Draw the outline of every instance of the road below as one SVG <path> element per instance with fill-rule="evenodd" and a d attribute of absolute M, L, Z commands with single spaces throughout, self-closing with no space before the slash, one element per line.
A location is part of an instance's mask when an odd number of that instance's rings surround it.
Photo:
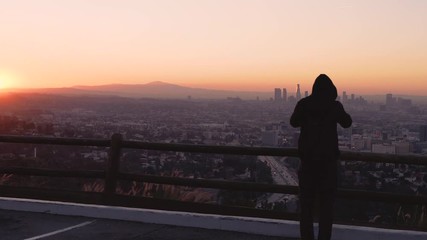
<path fill-rule="evenodd" d="M 275 184 L 296 186 L 298 185 L 297 176 L 295 170 L 290 169 L 281 163 L 287 158 L 285 157 L 263 156 L 259 156 L 257 159 L 267 164 L 271 169 L 273 180 Z M 283 201 L 287 202 L 288 210 L 292 211 L 296 210 L 296 203 L 297 195 L 287 195 L 283 194 L 273 193 L 267 199 L 267 203 L 275 203 Z"/>

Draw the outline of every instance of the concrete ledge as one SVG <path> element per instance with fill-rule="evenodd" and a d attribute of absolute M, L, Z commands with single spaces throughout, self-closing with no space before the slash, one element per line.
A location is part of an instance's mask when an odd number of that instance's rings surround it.
<path fill-rule="evenodd" d="M 239 232 L 272 236 L 278 236 L 299 238 L 299 223 L 294 221 L 264 219 L 256 218 L 215 215 L 209 214 L 200 214 L 184 212 L 177 212 L 119 207 L 68 203 L 25 199 L 7 198 L 0 198 L 0 209 L 53 214 L 73 216 L 78 216 L 140 222 L 147 223 L 162 224 L 186 227 L 191 227 Z M 393 240 L 412 240 L 427 239 L 427 232 L 405 231 L 341 225 L 334 225 L 333 236 L 333 240 L 378 240 L 382 239 Z"/>

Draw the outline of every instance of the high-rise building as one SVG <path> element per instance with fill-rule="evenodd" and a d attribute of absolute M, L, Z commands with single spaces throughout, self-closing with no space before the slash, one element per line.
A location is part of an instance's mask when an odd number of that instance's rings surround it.
<path fill-rule="evenodd" d="M 301 98 L 301 95 L 300 84 L 297 84 L 296 101 L 297 100 L 298 102 Z"/>
<path fill-rule="evenodd" d="M 283 101 L 285 101 L 286 103 L 287 99 L 287 89 L 285 88 L 283 88 L 283 93 L 282 91 L 283 97 Z"/>
<path fill-rule="evenodd" d="M 386 106 L 390 106 L 394 105 L 394 101 L 395 101 L 392 94 L 386 94 Z"/>
<path fill-rule="evenodd" d="M 305 97 L 308 97 L 309 96 L 309 92 L 307 91 L 305 91 Z"/>
<path fill-rule="evenodd" d="M 274 91 L 274 100 L 277 101 L 281 101 L 282 95 L 281 97 L 282 93 L 282 92 L 280 88 L 275 88 Z"/>
<path fill-rule="evenodd" d="M 265 130 L 267 131 L 263 131 L 261 136 L 263 145 L 266 146 L 277 146 L 278 142 L 278 132 L 275 130 Z"/>
<path fill-rule="evenodd" d="M 407 99 L 399 97 L 398 99 L 397 97 L 397 103 L 398 105 L 408 107 L 412 105 L 412 101 L 411 99 Z"/>
<path fill-rule="evenodd" d="M 427 125 L 421 125 L 420 128 L 420 132 L 419 137 L 421 142 L 427 142 Z"/>
<path fill-rule="evenodd" d="M 342 97 L 343 103 L 346 103 L 348 100 L 348 96 L 346 92 L 347 91 L 343 91 L 343 93 Z"/>

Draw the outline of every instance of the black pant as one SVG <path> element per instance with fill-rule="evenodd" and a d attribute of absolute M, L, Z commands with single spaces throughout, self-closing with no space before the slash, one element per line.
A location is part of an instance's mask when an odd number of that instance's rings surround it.
<path fill-rule="evenodd" d="M 300 168 L 298 174 L 299 178 L 300 196 L 300 232 L 302 240 L 314 240 L 313 219 L 315 203 L 318 203 L 319 213 L 319 227 L 318 240 L 330 240 L 331 236 L 333 220 L 333 208 L 337 183 L 337 161 L 333 160 L 325 161 L 325 159 L 314 159 L 306 160 L 302 159 Z"/>

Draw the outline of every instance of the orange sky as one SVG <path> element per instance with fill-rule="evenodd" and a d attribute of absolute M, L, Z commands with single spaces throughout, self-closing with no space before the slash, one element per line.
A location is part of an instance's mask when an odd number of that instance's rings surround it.
<path fill-rule="evenodd" d="M 427 95 L 427 1 L 417 0 L 357 0 L 308 1 L 262 0 L 134 0 L 66 0 L 62 1 L 52 0 L 15 0 L 0 2 L 0 88 L 13 87 L 63 87 L 77 85 L 96 85 L 114 83 L 145 83 L 153 81 L 163 81 L 188 86 L 208 88 L 268 91 L 275 87 L 294 89 L 296 83 L 301 83 L 303 89 L 309 89 L 315 77 L 320 73 L 326 73 L 333 79 L 340 91 L 345 90 L 359 94 L 386 93 Z"/>

